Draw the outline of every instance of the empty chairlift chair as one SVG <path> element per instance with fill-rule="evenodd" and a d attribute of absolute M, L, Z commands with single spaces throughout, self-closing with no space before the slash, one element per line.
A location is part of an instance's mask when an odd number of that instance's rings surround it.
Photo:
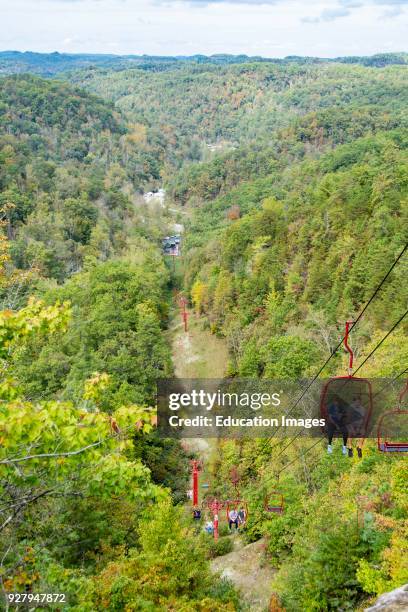
<path fill-rule="evenodd" d="M 395 453 L 408 452 L 408 409 L 402 409 L 403 399 L 408 393 L 408 379 L 404 387 L 399 396 L 398 405 L 395 409 L 385 412 L 380 419 L 378 423 L 377 434 L 377 444 L 379 452 L 391 452 Z"/>
<path fill-rule="evenodd" d="M 264 501 L 264 508 L 267 513 L 283 514 L 284 510 L 284 497 L 282 493 L 276 490 L 272 490 L 265 498 Z"/>

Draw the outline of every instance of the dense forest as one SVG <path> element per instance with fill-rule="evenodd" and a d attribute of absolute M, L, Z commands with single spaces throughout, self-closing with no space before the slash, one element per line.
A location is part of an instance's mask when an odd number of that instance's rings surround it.
<path fill-rule="evenodd" d="M 81 53 L 73 54 L 56 52 L 50 53 L 44 53 L 12 51 L 0 51 L 0 74 L 15 74 L 27 72 L 44 76 L 52 76 L 62 72 L 87 68 L 103 67 L 109 70 L 122 70 L 131 66 L 154 72 L 179 68 L 186 64 L 214 64 L 218 65 L 257 62 L 280 64 L 297 63 L 342 63 L 381 67 L 393 64 L 406 64 L 408 60 L 408 53 L 382 53 L 371 56 L 349 56 L 330 59 L 311 57 L 289 56 L 283 59 L 248 56 L 244 54 L 238 55 L 225 54 L 184 56 L 177 57 L 140 55 L 89 54 Z"/>
<path fill-rule="evenodd" d="M 190 66 L 153 74 L 136 69 L 120 71 L 88 70 L 73 76 L 73 80 L 90 91 L 110 99 L 134 121 L 137 130 L 146 134 L 147 146 L 154 148 L 155 154 L 161 161 L 163 179 L 169 180 L 180 165 L 186 166 L 186 161 L 201 160 L 215 152 L 234 149 L 237 157 L 242 146 L 248 144 L 256 147 L 254 166 L 260 154 L 261 162 L 266 156 L 270 164 L 275 155 L 282 155 L 278 143 L 289 146 L 294 138 L 291 131 L 298 121 L 304 121 L 304 135 L 300 126 L 297 140 L 313 139 L 313 129 L 317 139 L 339 142 L 391 124 L 397 125 L 404 113 L 405 67 L 395 66 L 382 70 L 367 69 L 353 65 L 325 64 L 321 66 L 294 63 L 284 64 L 244 64 L 228 66 Z M 280 129 L 289 129 L 289 134 L 282 139 Z M 273 152 L 259 152 L 272 145 Z M 258 172 L 256 166 L 251 172 Z"/>
<path fill-rule="evenodd" d="M 193 527 L 186 501 L 191 451 L 177 441 L 160 438 L 156 430 L 156 381 L 174 374 L 170 345 L 173 291 L 182 289 L 201 328 L 227 344 L 229 358 L 224 371 L 232 377 L 296 380 L 313 376 L 330 355 L 321 377 L 346 373 L 346 355 L 335 349 L 342 336 L 344 320 L 357 317 L 408 241 L 408 159 L 406 54 L 330 60 L 297 57 L 279 61 L 229 56 L 174 58 L 51 55 L 2 53 L 0 61 L 0 173 L 0 530 L 1 586 L 3 592 L 65 592 L 69 611 L 120 610 L 248 610 L 233 583 L 210 572 L 210 559 L 232 550 L 232 538 L 225 530 L 217 544 Z M 213 495 L 226 496 L 230 471 L 238 465 L 241 491 L 249 503 L 249 518 L 240 538 L 246 543 L 264 541 L 264 563 L 274 568 L 275 611 L 358 610 L 377 595 L 408 582 L 408 472 L 405 458 L 379 454 L 373 441 L 367 440 L 362 459 L 342 457 L 339 445 L 330 457 L 322 445 L 302 440 L 252 441 L 217 441 L 206 469 Z M 408 364 L 407 289 L 408 257 L 405 251 L 351 335 L 357 361 L 364 376 L 396 378 L 395 390 L 400 391 Z M 174 271 L 162 255 L 160 239 L 171 231 L 175 219 L 184 223 L 182 258 Z M 271 517 L 264 514 L 263 497 L 276 486 L 285 491 L 285 512 Z M 160 187 L 167 189 L 165 207 L 145 204 L 142 193 Z"/>

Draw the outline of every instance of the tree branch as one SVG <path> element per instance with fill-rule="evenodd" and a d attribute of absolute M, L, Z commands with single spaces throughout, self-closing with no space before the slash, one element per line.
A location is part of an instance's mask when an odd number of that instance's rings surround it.
<path fill-rule="evenodd" d="M 60 453 L 44 453 L 9 459 L 5 459 L 0 461 L 0 465 L 8 465 L 39 458 L 51 458 L 66 457 L 78 455 L 82 453 L 91 448 L 101 445 L 103 441 L 95 442 L 75 451 L 72 451 Z"/>
<path fill-rule="evenodd" d="M 4 522 L 0 527 L 0 532 L 7 527 L 7 526 L 19 513 L 23 508 L 29 504 L 33 503 L 42 497 L 43 497 L 54 491 L 50 489 L 42 492 L 20 505 Z"/>

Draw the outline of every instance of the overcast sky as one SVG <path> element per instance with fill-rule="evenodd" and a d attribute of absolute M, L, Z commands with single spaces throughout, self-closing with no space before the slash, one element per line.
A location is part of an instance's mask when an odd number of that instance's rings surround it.
<path fill-rule="evenodd" d="M 406 51 L 408 36 L 408 0 L 117 0 L 0 0 L 0 50 L 20 50 L 130 54 L 179 55 L 226 53 L 283 57 L 287 55 L 307 55 L 331 57 L 341 55 L 367 55 L 379 52 Z"/>

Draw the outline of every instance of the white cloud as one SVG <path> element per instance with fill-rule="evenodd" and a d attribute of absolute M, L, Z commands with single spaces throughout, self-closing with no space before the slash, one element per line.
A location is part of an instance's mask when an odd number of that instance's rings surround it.
<path fill-rule="evenodd" d="M 317 16 L 306 16 L 301 18 L 302 23 L 316 24 L 322 22 L 328 22 L 337 20 L 337 19 L 351 15 L 354 9 L 370 9 L 374 10 L 381 8 L 390 7 L 378 15 L 379 18 L 394 18 L 404 13 L 404 6 L 408 6 L 408 0 L 338 0 L 339 4 L 331 8 L 324 8 Z"/>
<path fill-rule="evenodd" d="M 287 4 L 289 0 L 155 0 L 155 3 L 162 4 L 173 5 L 177 3 L 191 5 L 197 4 L 204 5 L 217 4 L 248 5 L 268 5 Z M 367 5 L 408 5 L 408 0 L 338 0 L 338 3 L 349 8 L 355 8 Z M 326 3 L 324 4 L 330 4 L 330 0 L 323 2 L 320 0 L 309 0 L 307 4 L 309 5 Z M 80 0 L 62 0 L 65 1 L 82 1 Z"/>
<path fill-rule="evenodd" d="M 396 5 L 394 4 L 401 5 L 408 4 L 408 0 L 339 0 L 339 4 L 351 8 L 360 7 L 366 5 Z"/>
<path fill-rule="evenodd" d="M 391 7 L 388 9 L 383 13 L 382 17 L 387 18 L 392 18 L 400 16 L 403 12 L 403 8 L 399 5 L 395 5 L 397 6 Z"/>
<path fill-rule="evenodd" d="M 383 51 L 400 51 L 406 49 L 406 34 L 408 23 L 407 0 L 278 0 L 221 0 L 201 2 L 197 0 L 0 0 L 0 21 L 2 25 L 1 49 L 13 49 L 42 51 L 89 52 L 128 54 L 177 55 L 227 53 L 283 57 L 287 55 L 312 55 L 326 57 L 345 55 L 367 55 Z"/>
<path fill-rule="evenodd" d="M 272 5 L 288 3 L 288 0 L 154 0 L 158 4 L 165 4 L 169 5 L 178 3 L 181 4 L 212 4 L 259 5 Z M 339 4 L 352 8 L 355 7 L 359 7 L 365 4 L 384 5 L 408 5 L 408 0 L 339 0 Z M 308 5 L 317 4 L 322 4 L 321 0 L 309 0 Z M 80 0 L 61 0 L 66 2 L 73 1 L 82 1 Z M 327 4 L 331 2 L 326 2 Z"/>
<path fill-rule="evenodd" d="M 330 9 L 324 9 L 319 16 L 315 17 L 309 17 L 307 16 L 302 18 L 301 21 L 305 23 L 314 23 L 335 21 L 336 19 L 350 15 L 351 13 L 349 9 L 340 7 Z"/>

